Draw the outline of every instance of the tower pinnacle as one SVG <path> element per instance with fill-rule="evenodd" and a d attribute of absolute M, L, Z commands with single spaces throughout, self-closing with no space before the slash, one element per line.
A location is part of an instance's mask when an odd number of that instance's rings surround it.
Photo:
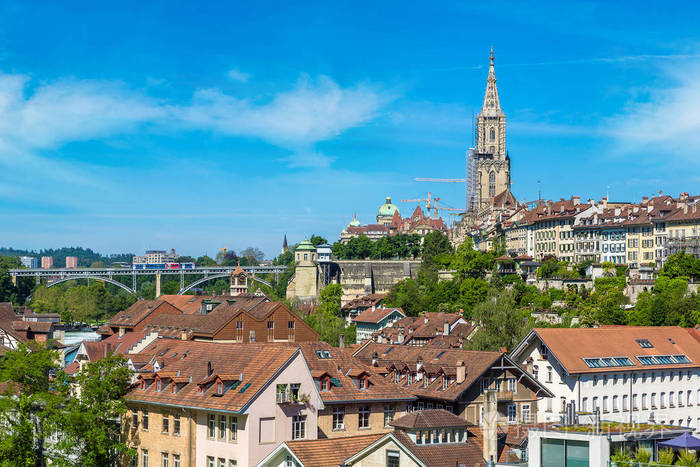
<path fill-rule="evenodd" d="M 484 101 L 481 114 L 485 116 L 497 116 L 501 114 L 501 110 L 496 82 L 494 63 L 495 57 L 493 47 L 491 47 L 489 58 L 490 61 L 489 66 L 489 70 L 487 80 L 487 84 Z"/>

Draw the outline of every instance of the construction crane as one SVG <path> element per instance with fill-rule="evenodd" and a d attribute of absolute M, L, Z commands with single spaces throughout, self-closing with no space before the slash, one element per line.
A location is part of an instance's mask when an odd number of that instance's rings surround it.
<path fill-rule="evenodd" d="M 464 183 L 467 181 L 464 179 L 452 179 L 430 178 L 414 178 L 414 181 L 427 182 L 433 182 L 454 183 Z"/>
<path fill-rule="evenodd" d="M 426 208 L 430 216 L 430 210 L 434 209 L 437 203 L 440 199 L 439 197 L 433 198 L 431 192 L 428 192 L 428 197 L 419 199 L 405 199 L 401 202 L 419 202 L 417 203 L 426 202 Z"/>

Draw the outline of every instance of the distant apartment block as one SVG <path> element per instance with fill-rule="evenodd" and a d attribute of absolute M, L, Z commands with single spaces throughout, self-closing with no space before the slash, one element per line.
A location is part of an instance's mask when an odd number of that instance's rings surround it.
<path fill-rule="evenodd" d="M 41 259 L 41 268 L 44 269 L 48 269 L 53 268 L 53 257 L 47 256 L 43 256 Z"/>
<path fill-rule="evenodd" d="M 67 256 L 65 262 L 65 266 L 67 269 L 71 269 L 79 267 L 78 266 L 78 258 L 75 256 Z"/>
<path fill-rule="evenodd" d="M 146 250 L 145 255 L 141 256 L 133 256 L 133 264 L 157 264 L 164 263 L 177 262 L 179 257 L 173 248 L 169 251 L 163 250 Z"/>
<path fill-rule="evenodd" d="M 34 269 L 39 267 L 39 262 L 38 258 L 29 256 L 23 256 L 19 258 L 22 265 L 28 268 Z"/>

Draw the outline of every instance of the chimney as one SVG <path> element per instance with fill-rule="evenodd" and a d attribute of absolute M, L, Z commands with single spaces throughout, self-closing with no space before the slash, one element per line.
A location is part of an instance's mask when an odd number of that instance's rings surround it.
<path fill-rule="evenodd" d="M 377 367 L 378 365 L 378 355 L 375 351 L 372 357 L 372 366 Z"/>
<path fill-rule="evenodd" d="M 398 344 L 403 344 L 404 340 L 404 329 L 405 328 L 401 327 L 398 334 L 397 341 Z"/>
<path fill-rule="evenodd" d="M 111 343 L 106 343 L 105 348 L 105 356 L 109 356 L 111 353 L 112 348 L 111 347 Z"/>
<path fill-rule="evenodd" d="M 466 367 L 463 361 L 459 361 L 457 362 L 456 375 L 456 383 L 459 384 L 464 382 L 466 378 Z"/>
<path fill-rule="evenodd" d="M 427 324 L 429 320 L 427 315 L 425 313 L 424 315 L 424 324 Z"/>
<path fill-rule="evenodd" d="M 621 213 L 621 208 L 617 207 L 614 212 L 615 212 L 615 216 L 619 216 Z"/>
<path fill-rule="evenodd" d="M 380 344 L 383 343 L 383 336 L 382 334 L 378 334 L 376 338 L 377 339 L 376 342 Z"/>
<path fill-rule="evenodd" d="M 376 304 L 373 304 L 372 307 L 372 311 L 375 311 L 376 309 Z"/>
<path fill-rule="evenodd" d="M 342 333 L 341 333 L 338 338 L 339 338 L 339 342 L 338 347 L 341 348 L 345 348 L 345 335 Z"/>
<path fill-rule="evenodd" d="M 682 206 L 683 208 L 683 213 L 686 214 L 688 213 L 688 205 L 685 203 L 684 202 Z"/>
<path fill-rule="evenodd" d="M 647 196 L 643 196 L 642 199 L 643 204 L 647 203 L 649 199 Z"/>
<path fill-rule="evenodd" d="M 607 196 L 603 196 L 605 197 L 602 197 L 602 201 L 604 208 L 607 208 L 608 201 L 608 197 Z"/>
<path fill-rule="evenodd" d="M 498 446 L 497 439 L 497 393 L 492 390 L 486 390 L 484 393 L 484 409 L 483 432 L 483 455 L 487 462 L 497 462 L 497 457 Z"/>
<path fill-rule="evenodd" d="M 213 371 L 211 361 L 208 361 L 207 364 L 207 377 L 210 377 L 213 373 Z"/>
<path fill-rule="evenodd" d="M 564 205 L 562 203 L 560 206 L 559 212 L 560 210 L 560 213 L 563 213 L 565 209 Z"/>
<path fill-rule="evenodd" d="M 450 325 L 448 321 L 446 319 L 443 324 L 443 334 L 444 336 L 448 336 L 450 333 Z"/>
<path fill-rule="evenodd" d="M 572 201 L 574 205 L 579 205 L 580 203 L 580 196 L 572 196 Z"/>

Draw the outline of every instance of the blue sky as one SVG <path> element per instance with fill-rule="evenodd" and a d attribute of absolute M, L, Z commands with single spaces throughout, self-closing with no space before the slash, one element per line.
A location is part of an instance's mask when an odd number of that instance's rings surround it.
<path fill-rule="evenodd" d="M 501 104 L 508 118 L 507 144 L 512 160 L 513 191 L 519 199 L 536 199 L 539 179 L 544 197 L 586 197 L 634 200 L 659 190 L 676 195 L 683 190 L 697 193 L 700 185 L 700 5 L 694 2 L 663 3 L 601 2 L 305 2 L 98 2 L 0 2 L 0 244 L 24 249 L 78 245 L 108 253 L 173 247 L 183 254 L 215 254 L 219 248 L 259 247 L 271 257 L 278 253 L 284 233 L 294 243 L 315 232 L 333 241 L 355 212 L 363 223 L 372 222 L 385 196 L 390 194 L 405 216 L 416 206 L 399 200 L 423 197 L 430 191 L 452 207 L 463 207 L 464 193 L 461 185 L 413 182 L 414 177 L 463 177 L 465 152 L 471 143 L 471 122 L 483 99 L 490 46 L 494 46 Z"/>

